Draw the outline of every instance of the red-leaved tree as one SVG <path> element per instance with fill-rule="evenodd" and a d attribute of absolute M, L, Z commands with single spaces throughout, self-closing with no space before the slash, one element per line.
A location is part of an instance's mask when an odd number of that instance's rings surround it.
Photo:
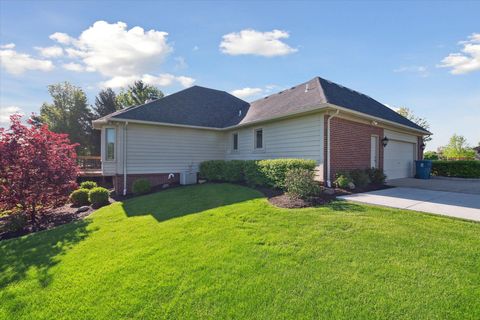
<path fill-rule="evenodd" d="M 37 217 L 50 208 L 65 203 L 69 194 L 76 186 L 76 179 L 78 172 L 76 161 L 75 144 L 71 144 L 66 134 L 60 134 L 49 131 L 46 125 L 41 126 L 35 125 L 30 121 L 28 126 L 22 124 L 20 115 L 12 115 L 9 129 L 0 128 L 0 209 L 7 210 L 19 208 L 28 214 L 33 225 L 36 225 Z"/>

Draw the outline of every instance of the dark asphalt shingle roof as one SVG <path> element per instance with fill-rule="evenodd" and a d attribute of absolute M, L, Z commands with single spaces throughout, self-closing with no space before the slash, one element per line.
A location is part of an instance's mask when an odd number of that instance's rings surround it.
<path fill-rule="evenodd" d="M 215 128 L 223 128 L 241 124 L 262 121 L 323 107 L 328 103 L 411 127 L 415 129 L 425 130 L 386 106 L 368 96 L 319 77 L 291 88 L 258 100 L 248 103 L 226 92 L 198 86 L 194 86 L 149 103 L 113 114 L 109 117 L 137 120 Z"/>
<path fill-rule="evenodd" d="M 113 115 L 112 118 L 117 118 L 148 121 L 204 127 L 223 128 L 238 124 L 245 115 L 249 107 L 248 103 L 226 92 L 197 86 L 194 86 L 189 88 L 137 107 L 134 107 Z"/>

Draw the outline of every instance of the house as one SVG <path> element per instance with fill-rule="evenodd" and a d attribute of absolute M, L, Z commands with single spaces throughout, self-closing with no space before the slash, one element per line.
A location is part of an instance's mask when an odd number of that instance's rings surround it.
<path fill-rule="evenodd" d="M 308 81 L 288 89 L 249 103 L 222 91 L 196 86 L 178 92 L 157 100 L 116 112 L 93 122 L 95 128 L 101 130 L 102 175 L 113 177 L 116 192 L 128 193 L 134 180 L 140 178 L 147 178 L 155 185 L 171 182 L 178 182 L 181 172 L 197 171 L 200 163 L 205 160 L 226 159 L 306 158 L 317 161 L 318 179 L 330 186 L 338 170 L 373 167 L 383 169 L 388 179 L 414 176 L 414 160 L 422 158 L 423 150 L 422 136 L 432 134 L 369 96 L 316 76 Z"/>
<path fill-rule="evenodd" d="M 480 160 L 480 145 L 478 146 L 473 148 L 473 149 L 475 152 L 475 158 L 476 160 Z"/>

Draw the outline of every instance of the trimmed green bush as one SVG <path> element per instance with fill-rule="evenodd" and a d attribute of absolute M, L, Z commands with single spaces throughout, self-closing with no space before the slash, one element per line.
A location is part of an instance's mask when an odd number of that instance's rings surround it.
<path fill-rule="evenodd" d="M 316 195 L 320 192 L 320 188 L 319 184 L 315 181 L 314 177 L 315 173 L 314 171 L 302 168 L 294 168 L 287 171 L 285 177 L 285 188 L 290 197 L 295 197 L 304 199 L 308 197 Z"/>
<path fill-rule="evenodd" d="M 350 177 L 343 174 L 339 174 L 341 175 L 337 175 L 337 177 L 334 183 L 338 188 L 346 189 L 348 186 L 352 181 Z"/>
<path fill-rule="evenodd" d="M 241 182 L 245 180 L 244 175 L 244 167 L 245 161 L 239 160 L 233 160 L 229 161 L 225 161 L 225 163 L 223 169 L 222 180 L 230 182 Z"/>
<path fill-rule="evenodd" d="M 226 161 L 220 160 L 215 160 L 205 161 L 200 164 L 200 176 L 210 181 L 246 182 L 249 186 L 266 186 L 276 188 L 285 189 L 285 179 L 287 171 L 293 169 L 303 169 L 314 172 L 316 164 L 315 160 L 295 159 L 274 159 L 270 160 L 249 160 L 245 161 L 237 160 Z"/>
<path fill-rule="evenodd" d="M 259 161 L 245 161 L 244 166 L 244 177 L 246 184 L 252 187 L 260 186 L 264 186 L 265 184 L 265 180 L 262 174 L 259 169 L 258 162 Z"/>
<path fill-rule="evenodd" d="M 480 178 L 480 161 L 476 160 L 461 160 L 455 161 L 439 160 L 437 161 L 432 161 L 432 174 L 436 176 L 456 177 L 467 178 Z"/>
<path fill-rule="evenodd" d="M 9 214 L 2 228 L 0 231 L 7 232 L 13 232 L 11 233 L 18 232 L 24 230 L 27 225 L 28 220 L 26 215 L 22 212 L 15 212 L 10 214 Z"/>
<path fill-rule="evenodd" d="M 105 188 L 101 187 L 98 187 L 91 189 L 88 194 L 88 198 L 94 207 L 100 207 L 109 203 L 109 191 Z"/>
<path fill-rule="evenodd" d="M 382 169 L 376 168 L 369 168 L 365 170 L 369 177 L 370 183 L 378 185 L 382 185 L 385 184 L 386 176 L 383 171 Z"/>
<path fill-rule="evenodd" d="M 138 195 L 139 194 L 143 194 L 147 193 L 151 191 L 151 184 L 149 180 L 145 179 L 138 179 L 134 181 L 132 188 L 133 193 Z"/>
<path fill-rule="evenodd" d="M 270 160 L 262 160 L 258 161 L 259 170 L 265 180 L 266 185 L 274 188 L 285 189 L 285 179 L 287 171 L 294 169 L 304 169 L 309 171 L 314 172 L 316 164 L 315 160 L 297 159 L 272 159 Z"/>
<path fill-rule="evenodd" d="M 356 170 L 351 170 L 349 173 L 352 180 L 356 187 L 357 187 L 361 188 L 366 186 L 370 183 L 370 179 L 369 176 L 365 170 L 359 169 L 354 169 Z"/>
<path fill-rule="evenodd" d="M 84 188 L 80 188 L 72 192 L 69 197 L 70 200 L 74 206 L 80 206 L 89 205 L 89 189 Z"/>
<path fill-rule="evenodd" d="M 200 164 L 200 177 L 210 181 L 225 181 L 224 177 L 225 167 L 226 161 L 222 160 L 208 160 L 210 161 L 205 161 Z"/>
<path fill-rule="evenodd" d="M 89 189 L 89 190 L 94 188 L 97 187 L 97 183 L 93 181 L 85 181 L 81 183 L 80 186 L 81 189 Z"/>

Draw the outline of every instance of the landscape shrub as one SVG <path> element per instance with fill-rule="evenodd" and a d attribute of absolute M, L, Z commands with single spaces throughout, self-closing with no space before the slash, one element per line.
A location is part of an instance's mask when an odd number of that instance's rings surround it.
<path fill-rule="evenodd" d="M 145 179 L 138 179 L 133 182 L 132 189 L 133 193 L 138 195 L 147 193 L 151 191 L 151 184 L 149 180 Z"/>
<path fill-rule="evenodd" d="M 222 160 L 207 160 L 209 161 L 205 161 L 200 164 L 200 177 L 210 181 L 225 181 L 224 177 L 226 161 Z"/>
<path fill-rule="evenodd" d="M 254 160 L 244 161 L 244 178 L 247 185 L 252 187 L 261 186 L 265 185 L 265 180 L 262 174 L 259 169 L 258 163 L 259 162 Z"/>
<path fill-rule="evenodd" d="M 92 206 L 97 208 L 107 204 L 109 203 L 109 192 L 106 188 L 100 187 L 96 187 L 92 189 L 91 189 L 88 194 L 88 198 L 92 205 Z"/>
<path fill-rule="evenodd" d="M 287 171 L 285 175 L 285 188 L 289 196 L 305 199 L 307 197 L 316 195 L 320 192 L 320 188 L 319 184 L 315 181 L 314 176 L 315 175 L 314 171 L 303 168 L 294 168 Z"/>
<path fill-rule="evenodd" d="M 80 188 L 72 192 L 69 197 L 70 200 L 74 206 L 80 206 L 89 205 L 89 189 L 84 188 Z"/>
<path fill-rule="evenodd" d="M 480 178 L 480 161 L 476 160 L 461 160 L 455 161 L 439 160 L 437 161 L 432 161 L 432 174 L 436 176 L 456 177 L 467 178 Z"/>
<path fill-rule="evenodd" d="M 222 180 L 229 182 L 241 182 L 245 180 L 244 177 L 244 167 L 245 161 L 239 160 L 233 160 L 229 161 L 225 161 L 225 163 L 223 169 Z"/>
<path fill-rule="evenodd" d="M 303 169 L 314 172 L 316 164 L 315 160 L 295 159 L 274 159 L 270 160 L 248 160 L 244 161 L 238 160 L 222 161 L 224 160 L 213 160 L 205 161 L 200 164 L 200 176 L 210 181 L 245 182 L 250 186 L 266 186 L 274 188 L 285 189 L 285 179 L 287 171 L 296 168 Z"/>
<path fill-rule="evenodd" d="M 287 171 L 294 169 L 304 169 L 310 171 L 314 174 L 316 163 L 314 160 L 300 159 L 272 159 L 270 160 L 261 160 L 257 162 L 259 169 L 265 184 L 270 187 L 281 189 L 285 190 L 285 180 Z"/>
<path fill-rule="evenodd" d="M 382 169 L 376 168 L 369 168 L 367 169 L 366 170 L 366 174 L 367 173 L 369 177 L 370 183 L 378 185 L 382 185 L 385 184 L 386 176 L 383 171 Z"/>
<path fill-rule="evenodd" d="M 22 212 L 16 212 L 8 215 L 6 222 L 3 226 L 3 232 L 11 232 L 13 233 L 18 232 L 24 230 L 27 224 L 28 220 L 26 215 Z"/>
<path fill-rule="evenodd" d="M 334 182 L 335 185 L 339 188 L 346 189 L 348 186 L 352 181 L 350 177 L 344 174 L 339 174 Z"/>
<path fill-rule="evenodd" d="M 367 174 L 366 170 L 359 169 L 355 169 L 348 172 L 355 186 L 361 188 L 366 186 L 370 183 L 370 179 L 368 174 Z"/>
<path fill-rule="evenodd" d="M 89 189 L 89 190 L 94 188 L 97 187 L 97 183 L 93 181 L 83 181 L 85 182 L 81 182 L 80 187 L 80 188 L 85 189 Z"/>

